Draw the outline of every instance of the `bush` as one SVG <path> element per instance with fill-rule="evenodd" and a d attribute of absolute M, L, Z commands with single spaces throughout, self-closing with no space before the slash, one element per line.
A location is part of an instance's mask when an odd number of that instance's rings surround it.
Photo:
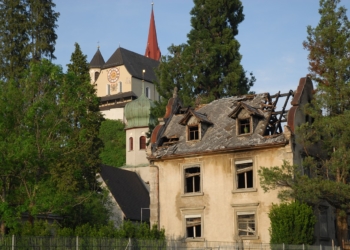
<path fill-rule="evenodd" d="M 270 243 L 275 244 L 279 244 L 283 243 L 288 244 L 308 244 L 310 245 L 314 243 L 314 227 L 316 220 L 312 207 L 311 207 L 306 204 L 296 201 L 291 203 L 283 203 L 279 205 L 274 204 L 269 214 L 270 222 L 271 220 L 270 235 Z"/>

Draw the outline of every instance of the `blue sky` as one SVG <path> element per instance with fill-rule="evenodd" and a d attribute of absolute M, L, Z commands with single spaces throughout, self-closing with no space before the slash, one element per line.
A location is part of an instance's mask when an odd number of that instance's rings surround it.
<path fill-rule="evenodd" d="M 257 80 L 252 90 L 257 93 L 268 92 L 272 94 L 296 89 L 300 78 L 308 73 L 307 51 L 303 49 L 302 42 L 307 38 L 306 27 L 310 25 L 315 28 L 320 18 L 318 12 L 319 0 L 241 0 L 244 7 L 245 20 L 239 26 L 239 34 L 236 38 L 241 44 L 240 52 L 243 56 L 242 65 L 247 72 L 253 72 Z M 119 46 L 143 55 L 146 47 L 151 10 L 151 0 L 56 0 L 56 11 L 61 13 L 58 21 L 56 49 L 55 54 L 57 58 L 54 62 L 61 65 L 65 70 L 74 49 L 74 43 L 78 41 L 89 62 L 96 51 L 99 43 L 101 53 L 106 61 Z M 190 23 L 191 17 L 189 13 L 193 6 L 193 0 L 154 0 L 154 12 L 159 46 L 163 56 L 167 54 L 167 48 L 172 44 L 178 45 L 187 41 L 187 35 L 191 28 Z M 341 4 L 350 10 L 350 1 L 343 0 Z"/>

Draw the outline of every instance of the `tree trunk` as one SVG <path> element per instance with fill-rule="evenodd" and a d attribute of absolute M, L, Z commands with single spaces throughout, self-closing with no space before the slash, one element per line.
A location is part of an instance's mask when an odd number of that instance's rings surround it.
<path fill-rule="evenodd" d="M 6 228 L 5 225 L 4 221 L 1 221 L 0 224 L 0 233 L 1 235 L 5 235 Z"/>
<path fill-rule="evenodd" d="M 338 209 L 336 211 L 336 233 L 338 244 L 339 245 L 341 245 L 344 250 L 344 243 L 347 239 L 347 218 L 343 215 L 342 210 Z"/>

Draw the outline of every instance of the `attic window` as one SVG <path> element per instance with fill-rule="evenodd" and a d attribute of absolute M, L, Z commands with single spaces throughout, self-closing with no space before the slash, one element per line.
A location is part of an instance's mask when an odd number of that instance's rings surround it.
<path fill-rule="evenodd" d="M 249 119 L 239 119 L 237 120 L 238 133 L 239 135 L 246 134 L 250 134 L 251 132 L 251 118 L 247 118 Z"/>
<path fill-rule="evenodd" d="M 188 129 L 188 141 L 197 140 L 199 140 L 199 125 L 192 125 L 187 127 Z"/>

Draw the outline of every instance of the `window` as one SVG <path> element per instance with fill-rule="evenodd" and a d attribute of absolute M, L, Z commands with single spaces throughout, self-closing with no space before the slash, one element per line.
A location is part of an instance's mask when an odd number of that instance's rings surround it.
<path fill-rule="evenodd" d="M 251 119 L 249 118 L 247 119 L 238 119 L 238 134 L 240 135 L 244 134 L 248 134 L 251 133 L 251 127 L 250 122 L 251 124 Z"/>
<path fill-rule="evenodd" d="M 109 84 L 107 84 L 106 89 L 106 95 L 110 95 L 111 87 L 111 85 Z"/>
<path fill-rule="evenodd" d="M 100 74 L 100 72 L 95 72 L 94 77 L 95 82 L 98 78 Z"/>
<path fill-rule="evenodd" d="M 147 98 L 151 98 L 150 88 L 148 87 L 146 87 L 145 90 L 145 94 Z"/>
<path fill-rule="evenodd" d="M 141 136 L 140 139 L 140 150 L 146 149 L 146 137 L 145 136 Z"/>
<path fill-rule="evenodd" d="M 185 174 L 184 183 L 184 193 L 200 193 L 201 191 L 201 182 L 200 178 L 201 178 L 200 172 L 200 168 L 199 166 L 195 166 L 193 167 L 189 167 L 184 169 L 184 176 Z"/>
<path fill-rule="evenodd" d="M 129 139 L 129 151 L 132 151 L 133 149 L 133 139 L 131 136 Z"/>
<path fill-rule="evenodd" d="M 202 237 L 202 225 L 201 216 L 199 215 L 187 215 L 185 216 L 186 224 L 186 238 L 197 238 Z"/>
<path fill-rule="evenodd" d="M 193 126 L 188 126 L 188 141 L 195 140 L 199 140 L 199 126 L 197 125 Z"/>
<path fill-rule="evenodd" d="M 237 161 L 235 162 L 236 174 L 236 184 L 237 189 L 245 189 L 252 188 L 254 187 L 253 182 L 253 164 L 252 160 L 248 160 L 244 161 Z"/>
<path fill-rule="evenodd" d="M 122 82 L 119 82 L 119 91 L 121 94 L 122 90 Z"/>
<path fill-rule="evenodd" d="M 256 236 L 255 213 L 253 212 L 237 212 L 237 225 L 238 235 L 241 236 Z"/>
<path fill-rule="evenodd" d="M 321 207 L 320 208 L 320 216 L 319 220 L 320 232 L 320 237 L 323 238 L 327 238 L 329 237 L 328 230 L 328 220 L 327 211 L 327 207 L 323 206 Z"/>

